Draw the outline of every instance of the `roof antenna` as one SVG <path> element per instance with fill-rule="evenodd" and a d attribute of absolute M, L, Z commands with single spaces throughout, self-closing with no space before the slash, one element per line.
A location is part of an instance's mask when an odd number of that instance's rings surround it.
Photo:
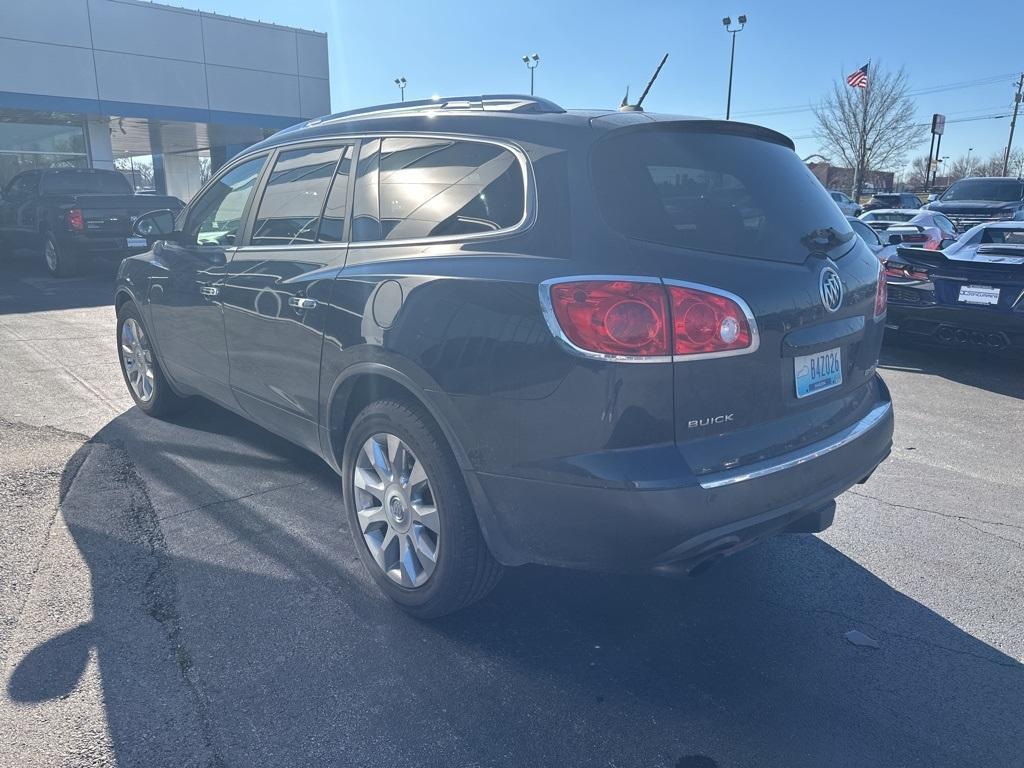
<path fill-rule="evenodd" d="M 626 96 L 619 108 L 619 111 L 628 112 L 643 112 L 642 104 L 658 76 L 667 59 L 669 54 L 666 53 L 659 64 L 636 104 L 631 106 L 628 102 L 628 86 Z"/>

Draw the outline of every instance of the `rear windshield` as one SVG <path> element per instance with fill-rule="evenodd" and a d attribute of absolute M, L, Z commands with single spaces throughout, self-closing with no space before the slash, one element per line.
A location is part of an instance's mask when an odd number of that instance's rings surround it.
<path fill-rule="evenodd" d="M 592 161 L 594 184 L 600 207 L 613 228 L 631 238 L 706 251 L 801 263 L 810 251 L 830 250 L 850 243 L 855 238 L 847 220 L 826 191 L 791 149 L 779 144 L 742 135 L 697 132 L 667 128 L 631 130 L 612 135 L 595 146 Z"/>
<path fill-rule="evenodd" d="M 871 213 L 869 220 L 876 221 L 905 222 L 909 221 L 919 215 L 918 213 L 908 213 L 887 212 L 883 213 Z"/>
<path fill-rule="evenodd" d="M 131 186 L 125 177 L 117 172 L 95 172 L 59 171 L 44 173 L 41 184 L 41 194 L 81 193 L 86 194 L 132 194 Z"/>
<path fill-rule="evenodd" d="M 872 196 L 872 200 L 883 202 L 897 202 L 901 199 L 899 195 L 893 194 L 876 194 Z"/>
<path fill-rule="evenodd" d="M 1024 199 L 1024 184 L 1018 180 L 990 179 L 974 179 L 960 181 L 951 186 L 940 198 L 942 202 L 977 200 L 987 201 L 1014 202 Z"/>

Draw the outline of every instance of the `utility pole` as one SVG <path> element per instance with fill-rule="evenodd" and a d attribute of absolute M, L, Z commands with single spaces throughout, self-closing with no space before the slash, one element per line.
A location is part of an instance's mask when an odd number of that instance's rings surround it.
<path fill-rule="evenodd" d="M 1018 83 L 1015 97 L 1013 113 L 1010 126 L 1008 141 L 1004 156 L 1004 161 L 1002 175 L 1005 176 L 1008 174 L 1008 167 L 1017 116 L 1022 100 L 1022 94 L 1024 94 L 1024 73 L 1021 73 Z"/>

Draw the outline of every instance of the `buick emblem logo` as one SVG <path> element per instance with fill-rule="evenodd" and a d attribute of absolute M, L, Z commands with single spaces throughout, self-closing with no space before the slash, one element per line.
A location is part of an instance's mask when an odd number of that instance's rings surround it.
<path fill-rule="evenodd" d="M 840 308 L 843 298 L 843 288 L 841 280 L 836 270 L 831 267 L 826 267 L 820 272 L 819 283 L 820 296 L 825 309 L 829 312 L 835 312 Z"/>

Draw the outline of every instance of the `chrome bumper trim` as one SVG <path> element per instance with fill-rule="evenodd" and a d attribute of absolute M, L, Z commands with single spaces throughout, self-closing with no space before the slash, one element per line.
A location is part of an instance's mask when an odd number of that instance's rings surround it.
<path fill-rule="evenodd" d="M 871 430 L 893 411 L 891 402 L 886 402 L 873 408 L 865 417 L 828 438 L 781 457 L 765 460 L 734 471 L 717 472 L 703 476 L 700 480 L 700 486 L 704 489 L 712 489 L 735 484 L 758 478 L 795 467 L 829 453 L 853 442 Z"/>

